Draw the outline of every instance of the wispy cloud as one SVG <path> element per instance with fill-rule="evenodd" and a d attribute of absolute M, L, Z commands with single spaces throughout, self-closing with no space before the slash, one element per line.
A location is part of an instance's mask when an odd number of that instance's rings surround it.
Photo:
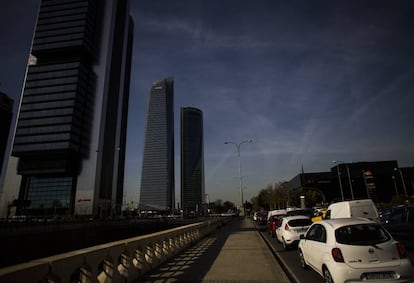
<path fill-rule="evenodd" d="M 136 26 L 136 75 L 142 77 L 134 83 L 134 87 L 146 95 L 150 82 L 170 74 L 176 78 L 175 91 L 175 106 L 187 105 L 200 108 L 204 114 L 206 177 L 206 185 L 215 195 L 237 195 L 237 177 L 235 149 L 223 144 L 225 140 L 239 141 L 252 138 L 256 141 L 241 150 L 246 184 L 253 190 L 273 181 L 288 180 L 298 173 L 303 164 L 307 172 L 329 170 L 332 160 L 337 159 L 358 161 L 400 157 L 407 162 L 413 155 L 409 141 L 413 139 L 412 113 L 409 106 L 414 102 L 411 94 L 413 71 L 409 64 L 413 57 L 412 29 L 411 20 L 399 5 L 382 2 L 374 7 L 357 3 L 306 3 L 265 2 L 267 8 L 243 1 L 236 7 L 222 1 L 204 1 L 201 6 L 187 0 L 166 8 L 157 1 L 141 3 L 146 9 L 137 10 L 134 18 Z M 402 25 L 405 20 L 406 27 L 395 30 L 396 25 Z M 391 14 L 387 11 L 388 6 L 396 7 Z"/>

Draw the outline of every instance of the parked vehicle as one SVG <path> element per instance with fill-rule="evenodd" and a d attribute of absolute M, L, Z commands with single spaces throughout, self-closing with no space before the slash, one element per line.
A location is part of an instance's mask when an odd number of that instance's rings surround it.
<path fill-rule="evenodd" d="M 267 222 L 267 218 L 268 212 L 266 211 L 259 211 L 255 213 L 254 218 L 259 225 L 265 225 Z"/>
<path fill-rule="evenodd" d="M 272 216 L 276 216 L 287 215 L 287 210 L 285 209 L 280 209 L 276 210 L 270 210 L 267 215 L 267 220 L 269 220 Z"/>
<path fill-rule="evenodd" d="M 253 220 L 256 221 L 257 221 L 257 217 L 258 213 L 257 211 L 255 212 L 254 212 L 253 216 Z"/>
<path fill-rule="evenodd" d="M 309 228 L 305 236 L 302 236 L 298 246 L 298 249 L 302 267 L 307 270 L 309 266 L 326 279 L 325 282 L 379 282 L 411 282 L 413 274 L 413 266 L 408 257 L 405 247 L 402 243 L 395 241 L 387 230 L 375 221 L 361 218 L 355 219 L 349 218 L 347 219 L 335 219 L 316 222 Z"/>
<path fill-rule="evenodd" d="M 399 206 L 394 208 L 387 219 L 382 218 L 382 221 L 384 221 L 383 225 L 392 235 L 396 240 L 403 242 L 406 246 L 408 248 L 414 249 L 414 205 L 405 205 Z"/>
<path fill-rule="evenodd" d="M 311 217 L 313 214 L 313 209 L 307 208 L 297 208 L 287 211 L 287 215 L 290 216 L 301 215 Z"/>
<path fill-rule="evenodd" d="M 414 205 L 401 205 L 399 206 L 391 207 L 382 211 L 380 215 L 381 215 L 381 223 L 385 224 L 390 223 L 397 223 L 414 222 Z"/>
<path fill-rule="evenodd" d="M 284 216 L 278 215 L 272 215 L 268 220 L 267 224 L 267 228 L 268 234 L 272 236 L 273 239 L 276 235 L 276 230 L 279 226 L 283 217 Z"/>
<path fill-rule="evenodd" d="M 321 209 L 317 211 L 316 211 L 311 219 L 313 223 L 314 222 L 320 221 L 324 219 L 327 211 L 327 209 Z"/>
<path fill-rule="evenodd" d="M 371 199 L 363 199 L 361 200 L 356 200 L 339 202 L 331 204 L 328 208 L 324 219 L 349 218 L 354 218 L 361 217 L 380 222 L 379 218 L 379 214 L 377 209 L 374 203 Z"/>
<path fill-rule="evenodd" d="M 300 235 L 304 235 L 307 230 L 312 223 L 309 217 L 301 215 L 296 216 L 291 216 L 283 217 L 280 224 L 276 230 L 276 236 L 278 241 L 281 242 L 284 248 L 287 249 L 298 242 L 300 238 Z"/>

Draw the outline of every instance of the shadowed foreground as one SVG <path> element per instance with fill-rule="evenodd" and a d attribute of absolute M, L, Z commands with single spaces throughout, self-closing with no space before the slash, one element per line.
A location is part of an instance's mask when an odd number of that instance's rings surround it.
<path fill-rule="evenodd" d="M 235 219 L 222 228 L 200 242 L 148 274 L 145 278 L 136 282 L 181 282 L 185 281 L 198 282 L 239 282 L 243 281 L 248 282 L 290 282 L 288 278 L 265 244 L 255 228 L 251 220 Z"/>

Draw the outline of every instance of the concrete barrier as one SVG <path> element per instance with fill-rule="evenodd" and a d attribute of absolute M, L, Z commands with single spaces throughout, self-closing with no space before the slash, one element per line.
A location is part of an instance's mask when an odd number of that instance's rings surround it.
<path fill-rule="evenodd" d="M 28 262 L 0 269 L 0 283 L 42 282 L 55 283 L 73 282 L 92 283 L 132 282 L 140 278 L 146 273 L 186 249 L 231 220 L 231 217 L 221 217 L 201 222 L 146 235 L 108 243 Z"/>

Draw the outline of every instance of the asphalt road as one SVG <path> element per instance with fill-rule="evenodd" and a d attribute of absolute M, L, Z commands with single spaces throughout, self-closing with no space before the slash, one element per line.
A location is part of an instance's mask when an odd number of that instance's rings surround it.
<path fill-rule="evenodd" d="M 324 281 L 322 277 L 317 273 L 311 269 L 309 270 L 305 270 L 301 267 L 297 247 L 292 247 L 287 250 L 283 248 L 282 244 L 278 243 L 276 238 L 272 238 L 266 231 L 266 226 L 257 226 L 261 234 L 265 240 L 271 247 L 276 253 L 276 257 L 277 257 L 281 260 L 283 265 L 288 269 L 287 272 L 291 274 L 294 280 L 298 283 L 323 283 Z"/>

